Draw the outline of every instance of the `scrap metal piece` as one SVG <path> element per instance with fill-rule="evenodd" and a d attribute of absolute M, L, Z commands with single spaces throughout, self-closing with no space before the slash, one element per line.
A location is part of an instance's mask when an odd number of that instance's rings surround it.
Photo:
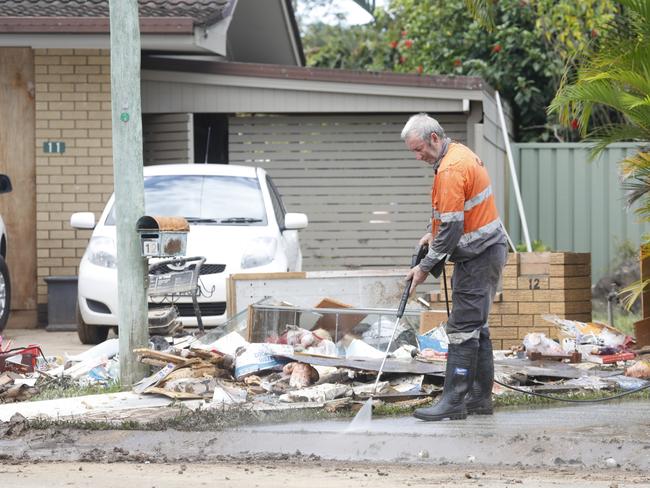
<path fill-rule="evenodd" d="M 312 356 L 307 354 L 293 353 L 295 354 L 280 354 L 276 356 L 308 364 L 369 371 L 379 371 L 381 365 L 382 359 L 354 359 L 332 358 L 316 356 Z M 414 360 L 400 360 L 388 358 L 384 367 L 384 372 L 389 373 L 405 373 L 444 376 L 445 367 L 445 363 L 435 364 L 422 362 Z"/>

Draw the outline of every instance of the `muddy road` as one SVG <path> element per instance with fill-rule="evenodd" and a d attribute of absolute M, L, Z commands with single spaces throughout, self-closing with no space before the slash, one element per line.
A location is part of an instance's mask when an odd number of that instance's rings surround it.
<path fill-rule="evenodd" d="M 130 480 L 148 480 L 142 486 L 211 485 L 220 480 L 219 486 L 373 486 L 499 486 L 583 486 L 595 487 L 650 486 L 650 400 L 590 404 L 550 408 L 499 410 L 492 416 L 474 416 L 462 421 L 425 423 L 409 417 L 375 418 L 368 431 L 346 432 L 349 419 L 258 425 L 215 431 L 199 428 L 193 431 L 163 430 L 85 430 L 57 427 L 10 432 L 0 438 L 1 486 L 41 487 L 47 473 L 61 486 L 109 486 L 100 483 L 115 476 L 121 485 Z M 6 479 L 18 484 L 5 484 Z"/>
<path fill-rule="evenodd" d="M 25 463 L 0 465 L 0 477 L 3 487 L 14 488 L 70 487 L 83 488 L 113 488 L 117 486 L 152 488 L 222 487 L 227 488 L 299 488 L 310 487 L 361 488 L 427 487 L 434 486 L 464 488 L 468 487 L 579 488 L 617 488 L 650 486 L 644 474 L 625 471 L 597 470 L 587 472 L 569 467 L 542 469 L 524 469 L 474 466 L 461 468 L 453 465 L 415 465 L 336 462 L 338 461 L 273 459 L 269 460 L 203 463 L 167 463 L 159 464 L 125 463 L 102 464 L 98 463 Z"/>

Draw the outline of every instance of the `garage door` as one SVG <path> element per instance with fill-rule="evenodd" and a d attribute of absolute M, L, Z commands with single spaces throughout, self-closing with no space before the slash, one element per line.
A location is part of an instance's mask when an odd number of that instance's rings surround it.
<path fill-rule="evenodd" d="M 230 163 L 259 166 L 267 169 L 279 188 L 289 212 L 303 212 L 308 215 L 310 224 L 301 234 L 304 270 L 407 266 L 414 247 L 425 230 L 430 214 L 430 192 L 432 173 L 428 166 L 414 159 L 400 139 L 401 130 L 410 113 L 385 115 L 321 116 L 296 115 L 288 116 L 252 116 L 232 117 L 229 122 L 229 143 Z M 437 117 L 451 138 L 465 143 L 466 133 L 466 117 L 462 114 L 444 114 Z"/>

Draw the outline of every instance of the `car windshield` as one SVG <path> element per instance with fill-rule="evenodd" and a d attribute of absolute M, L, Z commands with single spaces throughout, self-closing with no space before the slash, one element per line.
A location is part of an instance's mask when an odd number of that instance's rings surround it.
<path fill-rule="evenodd" d="M 156 216 L 183 216 L 192 224 L 225 225 L 266 225 L 267 219 L 261 189 L 257 178 L 210 175 L 160 175 L 145 177 L 144 181 L 145 201 L 145 214 Z M 115 225 L 115 208 L 114 205 L 106 221 L 106 225 Z"/>

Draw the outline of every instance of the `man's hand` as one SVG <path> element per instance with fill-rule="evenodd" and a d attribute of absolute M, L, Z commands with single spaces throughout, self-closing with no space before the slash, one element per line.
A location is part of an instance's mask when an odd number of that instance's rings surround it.
<path fill-rule="evenodd" d="M 427 234 L 423 235 L 418 244 L 420 246 L 427 245 L 429 248 L 432 242 L 433 242 L 434 238 L 432 233 L 425 233 Z"/>
<path fill-rule="evenodd" d="M 428 273 L 424 272 L 419 266 L 415 266 L 409 270 L 405 278 L 406 283 L 409 279 L 413 279 L 411 285 L 409 292 L 409 296 L 413 294 L 417 286 L 425 281 L 427 277 Z"/>

